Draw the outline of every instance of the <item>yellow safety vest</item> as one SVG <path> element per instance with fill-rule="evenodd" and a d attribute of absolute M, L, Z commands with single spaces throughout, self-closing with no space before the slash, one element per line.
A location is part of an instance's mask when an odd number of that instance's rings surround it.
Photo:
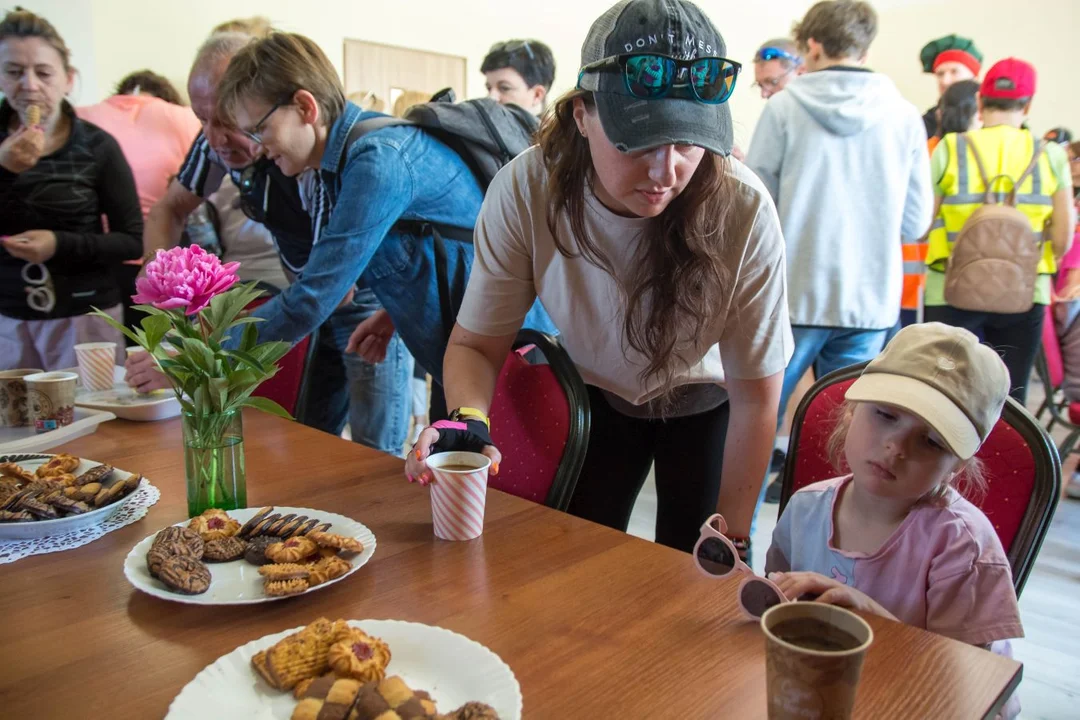
<path fill-rule="evenodd" d="M 970 215 L 983 204 L 986 188 L 981 178 L 971 149 L 965 139 L 957 134 L 948 134 L 941 140 L 948 152 L 948 163 L 944 175 L 938 184 L 943 193 L 941 206 L 928 237 L 927 265 L 938 271 L 945 271 L 945 260 L 950 256 L 956 237 Z M 1013 180 L 1020 177 L 1030 164 L 1036 141 L 1029 131 L 1006 126 L 996 126 L 968 132 L 983 162 L 994 194 L 999 202 L 1004 202 L 1012 187 Z M 1030 219 L 1032 230 L 1040 237 L 1053 211 L 1052 197 L 1059 184 L 1044 151 L 1033 171 L 1017 189 L 1017 209 Z M 1044 241 L 1043 255 L 1038 267 L 1039 274 L 1051 274 L 1057 270 L 1051 242 Z"/>

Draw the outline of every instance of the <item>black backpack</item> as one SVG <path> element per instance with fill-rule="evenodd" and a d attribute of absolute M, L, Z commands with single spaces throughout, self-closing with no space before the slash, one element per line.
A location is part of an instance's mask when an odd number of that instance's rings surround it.
<path fill-rule="evenodd" d="M 380 117 L 357 122 L 349 132 L 346 148 L 365 135 L 385 127 L 407 125 L 417 126 L 438 139 L 459 155 L 472 172 L 484 193 L 500 169 L 533 144 L 539 121 L 531 114 L 516 105 L 502 105 L 489 98 L 475 99 L 455 104 L 453 91 L 448 89 L 436 94 L 431 102 L 415 105 L 407 110 L 404 118 Z M 431 234 L 433 238 L 440 304 L 445 337 L 449 337 L 462 297 L 452 294 L 448 268 L 446 240 L 472 244 L 473 229 L 420 221 L 401 221 L 394 226 L 396 230 L 416 234 L 421 237 Z M 342 153 L 339 170 L 343 170 L 348 151 Z M 457 278 L 459 287 L 464 287 L 467 278 Z"/>

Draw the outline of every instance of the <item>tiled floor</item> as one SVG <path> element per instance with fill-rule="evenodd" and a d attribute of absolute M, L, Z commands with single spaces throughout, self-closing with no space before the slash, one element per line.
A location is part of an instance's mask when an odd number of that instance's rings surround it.
<path fill-rule="evenodd" d="M 1080 576 L 1080 501 L 1061 500 L 1049 533 L 1020 600 L 1021 613 L 1027 637 L 1014 643 L 1014 657 L 1024 663 L 1024 678 L 1019 691 L 1023 708 L 1021 717 L 1025 720 L 1060 720 L 1080 717 Z M 636 504 L 629 528 L 630 533 L 649 540 L 653 540 L 656 503 L 655 486 L 650 476 Z M 755 571 L 761 572 L 765 555 L 777 517 L 777 505 L 765 505 L 759 515 L 756 532 L 752 540 L 755 549 L 753 564 Z M 1044 397 L 1037 381 L 1033 381 L 1028 406 L 1036 409 Z M 1078 464 L 1074 458 L 1065 461 L 1066 479 Z"/>

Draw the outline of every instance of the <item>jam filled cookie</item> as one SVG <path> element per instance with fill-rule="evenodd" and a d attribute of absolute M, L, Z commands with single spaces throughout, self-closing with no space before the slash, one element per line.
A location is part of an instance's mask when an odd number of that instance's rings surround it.
<path fill-rule="evenodd" d="M 306 537 L 293 537 L 267 547 L 265 551 L 266 557 L 278 563 L 295 563 L 317 553 L 318 547 L 313 540 Z"/>
<path fill-rule="evenodd" d="M 209 541 L 205 545 L 205 550 L 203 555 L 203 559 L 208 562 L 229 562 L 241 558 L 244 554 L 246 550 L 246 543 L 237 537 L 228 537 Z"/>
<path fill-rule="evenodd" d="M 241 524 L 219 509 L 210 509 L 191 520 L 188 527 L 198 532 L 204 541 L 208 541 L 237 535 L 241 528 Z"/>
<path fill-rule="evenodd" d="M 385 677 L 385 670 L 391 659 L 391 654 L 388 645 L 380 639 L 370 636 L 356 628 L 350 628 L 349 632 L 339 637 L 339 641 L 330 646 L 327 658 L 330 668 L 340 677 L 352 678 L 366 683 L 381 680 Z"/>
<path fill-rule="evenodd" d="M 190 556 L 173 556 L 164 560 L 161 564 L 158 576 L 161 581 L 171 589 L 184 594 L 195 595 L 204 593 L 210 587 L 211 575 L 206 565 Z"/>

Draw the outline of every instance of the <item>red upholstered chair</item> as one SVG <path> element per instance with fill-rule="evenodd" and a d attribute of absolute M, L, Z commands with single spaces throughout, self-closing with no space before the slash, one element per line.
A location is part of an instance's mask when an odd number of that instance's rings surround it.
<path fill-rule="evenodd" d="M 315 349 L 316 331 L 301 340 L 278 362 L 279 370 L 276 375 L 262 384 L 253 392 L 254 396 L 267 398 L 276 402 L 294 416 L 301 405 L 307 383 L 306 371 Z M 271 295 L 264 295 L 249 304 L 247 309 L 252 310 L 271 299 Z"/>
<path fill-rule="evenodd" d="M 984 512 L 995 528 L 1009 559 L 1017 595 L 1021 592 L 1050 524 L 1060 495 L 1061 467 L 1059 457 L 1048 434 L 1020 404 L 1009 398 L 996 426 L 977 454 L 984 464 L 988 480 L 988 490 L 984 498 L 969 497 Z M 846 390 L 861 373 L 865 363 L 830 373 L 816 382 L 801 402 L 794 417 L 787 462 L 784 471 L 780 513 L 795 491 L 812 483 L 838 476 L 842 473 L 828 462 L 826 449 L 828 439 L 839 419 L 838 409 L 843 403 Z"/>
<path fill-rule="evenodd" d="M 590 412 L 586 388 L 571 360 L 556 338 L 533 330 L 522 330 L 500 373 L 491 406 L 492 438 L 504 457 L 498 476 L 489 477 L 491 487 L 560 510 L 567 508 L 584 461 L 589 436 Z"/>

